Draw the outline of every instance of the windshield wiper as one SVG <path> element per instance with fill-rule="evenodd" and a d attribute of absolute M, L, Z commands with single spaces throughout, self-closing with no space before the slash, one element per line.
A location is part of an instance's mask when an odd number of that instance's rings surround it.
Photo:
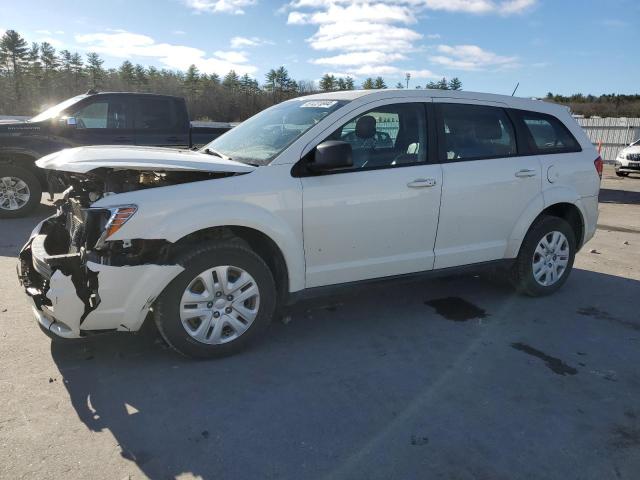
<path fill-rule="evenodd" d="M 206 148 L 202 151 L 207 154 L 216 156 L 223 159 L 224 160 L 232 160 L 231 158 L 219 152 L 209 148 Z"/>

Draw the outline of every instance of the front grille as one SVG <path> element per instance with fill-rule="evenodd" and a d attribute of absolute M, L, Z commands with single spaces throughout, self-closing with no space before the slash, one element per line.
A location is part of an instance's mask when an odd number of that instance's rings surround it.
<path fill-rule="evenodd" d="M 640 161 L 640 153 L 629 153 L 631 154 L 627 154 L 627 160 L 636 161 Z"/>

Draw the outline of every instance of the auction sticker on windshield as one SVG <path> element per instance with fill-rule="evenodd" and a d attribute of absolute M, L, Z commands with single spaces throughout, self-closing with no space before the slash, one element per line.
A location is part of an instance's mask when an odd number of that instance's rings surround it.
<path fill-rule="evenodd" d="M 306 102 L 299 107 L 303 108 L 330 108 L 335 105 L 338 101 L 309 101 L 307 102 Z"/>

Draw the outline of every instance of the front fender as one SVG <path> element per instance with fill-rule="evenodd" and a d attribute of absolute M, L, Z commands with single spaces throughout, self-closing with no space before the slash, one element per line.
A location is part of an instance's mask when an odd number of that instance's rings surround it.
<path fill-rule="evenodd" d="M 290 291 L 296 291 L 304 288 L 305 270 L 302 230 L 302 201 L 299 179 L 293 179 L 289 176 L 281 183 L 274 182 L 273 187 L 266 189 L 269 180 L 256 176 L 254 181 L 251 177 L 254 173 L 236 177 L 139 191 L 105 197 L 92 206 L 97 207 L 109 205 L 135 204 L 139 207 L 134 217 L 108 240 L 149 239 L 162 239 L 174 243 L 188 235 L 201 230 L 222 226 L 251 228 L 269 237 L 281 250 L 288 270 Z M 252 182 L 249 187 L 243 182 Z"/>

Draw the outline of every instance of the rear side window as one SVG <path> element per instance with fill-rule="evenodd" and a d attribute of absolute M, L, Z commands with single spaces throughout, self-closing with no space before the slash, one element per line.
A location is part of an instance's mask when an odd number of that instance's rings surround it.
<path fill-rule="evenodd" d="M 176 123 L 176 119 L 173 106 L 172 99 L 157 98 L 151 97 L 149 98 L 140 98 L 138 101 L 138 110 L 135 121 L 135 128 L 145 130 L 154 130 L 171 129 L 175 127 Z"/>
<path fill-rule="evenodd" d="M 441 104 L 440 108 L 441 122 L 441 131 L 446 159 L 450 161 L 473 160 L 488 158 L 510 157 L 517 154 L 516 138 L 513 126 L 508 116 L 502 108 L 487 106 L 459 104 Z"/>
<path fill-rule="evenodd" d="M 537 153 L 554 153 L 575 152 L 581 150 L 579 143 L 577 141 L 560 120 L 552 116 L 530 112 L 521 112 L 520 115 L 530 135 L 533 144 L 532 146 Z"/>

